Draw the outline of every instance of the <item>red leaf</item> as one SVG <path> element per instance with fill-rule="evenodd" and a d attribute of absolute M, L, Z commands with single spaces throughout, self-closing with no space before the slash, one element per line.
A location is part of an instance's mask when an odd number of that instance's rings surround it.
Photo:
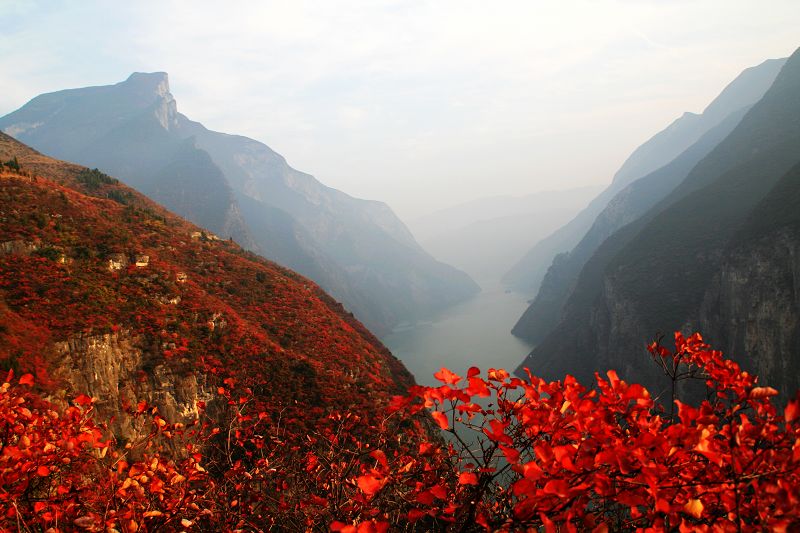
<path fill-rule="evenodd" d="M 458 383 L 462 378 L 449 370 L 445 368 L 441 368 L 441 370 L 433 375 L 436 379 L 446 384 L 450 384 L 454 385 Z"/>
<path fill-rule="evenodd" d="M 367 495 L 371 496 L 380 491 L 386 482 L 386 478 L 377 478 L 371 475 L 365 475 L 357 477 L 357 483 L 360 489 Z"/>
<path fill-rule="evenodd" d="M 25 374 L 19 378 L 19 384 L 22 385 L 33 386 L 34 382 L 34 378 L 32 374 L 28 373 L 26 374 Z"/>
<path fill-rule="evenodd" d="M 669 501 L 663 498 L 657 498 L 655 506 L 656 511 L 665 513 L 669 513 L 671 508 Z"/>
<path fill-rule="evenodd" d="M 477 475 L 471 472 L 462 472 L 459 477 L 459 484 L 464 485 L 478 485 L 478 479 Z"/>
<path fill-rule="evenodd" d="M 569 494 L 569 486 L 568 482 L 562 479 L 552 479 L 547 482 L 543 488 L 544 494 L 552 494 L 556 495 L 561 498 L 566 498 Z"/>
<path fill-rule="evenodd" d="M 688 514 L 692 516 L 697 519 L 701 518 L 704 507 L 702 503 L 699 499 L 690 499 L 684 506 L 684 511 Z"/>
<path fill-rule="evenodd" d="M 431 415 L 440 427 L 440 428 L 444 430 L 448 429 L 449 425 L 447 417 L 444 413 L 437 411 L 432 411 Z"/>
<path fill-rule="evenodd" d="M 424 491 L 416 496 L 416 501 L 421 504 L 428 506 L 432 505 L 434 498 L 433 494 L 429 491 Z"/>
<path fill-rule="evenodd" d="M 77 405 L 86 406 L 86 405 L 90 405 L 92 402 L 92 398 L 84 394 L 82 394 L 78 396 L 72 401 Z"/>
<path fill-rule="evenodd" d="M 37 475 L 42 476 L 40 477 L 45 477 L 50 475 L 50 469 L 46 466 L 42 465 L 37 468 Z"/>
<path fill-rule="evenodd" d="M 357 529 L 357 533 L 385 533 L 388 529 L 389 525 L 388 522 L 380 522 L 372 520 L 368 522 L 363 522 L 359 524 Z"/>
<path fill-rule="evenodd" d="M 798 393 L 795 398 L 788 403 L 786 408 L 784 412 L 784 416 L 787 423 L 791 423 L 800 416 L 800 393 Z"/>
<path fill-rule="evenodd" d="M 382 450 L 375 450 L 369 455 L 378 462 L 384 469 L 388 469 L 388 465 L 387 460 L 385 454 Z"/>
<path fill-rule="evenodd" d="M 484 427 L 483 432 L 492 440 L 499 443 L 503 443 L 509 445 L 513 445 L 513 440 L 509 436 L 504 433 L 504 431 L 508 424 L 504 423 L 499 420 L 490 420 L 489 423 L 491 430 Z"/>
<path fill-rule="evenodd" d="M 467 394 L 472 395 L 476 395 L 480 397 L 487 397 L 491 394 L 488 388 L 486 383 L 483 379 L 474 377 L 469 377 L 469 386 L 466 390 Z"/>
<path fill-rule="evenodd" d="M 750 391 L 749 398 L 760 399 L 770 397 L 778 395 L 778 391 L 771 387 L 755 387 Z"/>
<path fill-rule="evenodd" d="M 505 446 L 500 445 L 499 447 L 505 456 L 507 461 L 511 464 L 518 464 L 520 456 L 520 452 L 513 448 Z"/>
<path fill-rule="evenodd" d="M 523 465 L 523 476 L 527 479 L 533 481 L 539 479 L 545 472 L 540 468 L 536 462 L 532 461 Z"/>
<path fill-rule="evenodd" d="M 482 410 L 480 406 L 474 403 L 470 403 L 466 404 L 462 404 L 455 407 L 459 412 L 476 413 Z"/>
<path fill-rule="evenodd" d="M 507 371 L 503 369 L 496 369 L 490 368 L 487 373 L 488 379 L 494 381 L 503 381 L 509 378 L 509 375 Z"/>
<path fill-rule="evenodd" d="M 430 493 L 435 497 L 439 499 L 447 499 L 447 491 L 443 485 L 436 485 L 430 489 Z"/>
<path fill-rule="evenodd" d="M 428 442 L 421 442 L 419 446 L 418 454 L 421 456 L 427 456 L 432 455 L 438 450 L 438 446 Z"/>

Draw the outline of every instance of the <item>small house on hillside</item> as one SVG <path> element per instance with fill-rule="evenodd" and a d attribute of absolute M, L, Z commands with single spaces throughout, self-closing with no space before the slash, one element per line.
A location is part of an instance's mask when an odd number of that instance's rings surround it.
<path fill-rule="evenodd" d="M 111 271 L 120 270 L 126 267 L 128 263 L 128 260 L 125 254 L 120 253 L 116 253 L 108 256 L 107 263 L 108 261 L 108 270 Z"/>

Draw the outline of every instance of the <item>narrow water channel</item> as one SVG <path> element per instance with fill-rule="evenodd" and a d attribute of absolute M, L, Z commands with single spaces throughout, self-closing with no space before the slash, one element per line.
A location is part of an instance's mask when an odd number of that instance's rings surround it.
<path fill-rule="evenodd" d="M 406 365 L 421 385 L 439 385 L 432 374 L 444 366 L 464 377 L 468 367 L 477 366 L 484 372 L 489 368 L 505 368 L 511 373 L 533 347 L 511 335 L 510 330 L 528 305 L 524 296 L 511 292 L 496 284 L 485 288 L 471 299 L 449 309 L 426 321 L 413 324 L 404 324 L 380 340 Z"/>

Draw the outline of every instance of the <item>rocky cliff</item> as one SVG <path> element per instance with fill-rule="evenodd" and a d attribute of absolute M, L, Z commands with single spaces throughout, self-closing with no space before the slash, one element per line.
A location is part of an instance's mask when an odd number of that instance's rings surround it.
<path fill-rule="evenodd" d="M 788 173 L 752 214 L 724 255 L 719 269 L 706 292 L 697 320 L 691 326 L 700 330 L 721 349 L 729 353 L 747 354 L 747 358 L 741 361 L 745 369 L 762 377 L 767 383 L 777 383 L 784 398 L 800 389 L 800 276 L 800 164 Z"/>

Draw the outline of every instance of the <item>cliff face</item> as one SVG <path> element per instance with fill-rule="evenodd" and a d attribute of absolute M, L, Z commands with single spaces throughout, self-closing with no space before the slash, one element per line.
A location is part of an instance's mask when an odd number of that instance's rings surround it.
<path fill-rule="evenodd" d="M 776 383 L 785 398 L 800 388 L 800 319 L 800 208 L 800 164 L 786 175 L 750 216 L 726 251 L 719 270 L 706 292 L 696 323 L 697 327 L 728 353 L 746 354 L 746 359 L 740 361 L 744 368 L 760 376 L 768 383 Z"/>
<path fill-rule="evenodd" d="M 135 337 L 128 331 L 114 333 L 96 334 L 77 333 L 62 341 L 57 341 L 52 344 L 53 362 L 51 369 L 54 380 L 70 384 L 71 391 L 78 391 L 100 400 L 96 406 L 104 416 L 113 417 L 110 429 L 114 434 L 130 440 L 136 438 L 141 431 L 149 431 L 120 410 L 120 406 L 144 401 L 158 407 L 160 413 L 168 420 L 186 424 L 198 418 L 198 402 L 213 404 L 214 390 L 204 374 L 177 372 L 161 359 L 159 350 L 147 351 L 143 349 L 144 339 Z"/>
<path fill-rule="evenodd" d="M 417 318 L 467 298 L 480 289 L 465 273 L 436 261 L 416 243 L 412 235 L 386 204 L 358 199 L 328 187 L 310 175 L 293 169 L 282 156 L 254 139 L 211 131 L 179 113 L 165 73 L 135 73 L 123 82 L 114 85 L 61 91 L 36 97 L 20 109 L 0 119 L 0 129 L 46 153 L 100 169 L 114 175 L 171 210 L 225 238 L 232 237 L 243 246 L 315 280 L 378 333 L 383 333 L 399 322 Z"/>
<path fill-rule="evenodd" d="M 794 368 L 797 352 L 795 342 L 797 322 L 795 287 L 797 225 L 793 225 L 800 199 L 790 185 L 796 182 L 800 147 L 800 52 L 794 53 L 763 98 L 750 109 L 730 134 L 693 167 L 686 178 L 650 211 L 607 238 L 582 269 L 559 322 L 522 364 L 547 377 L 562 378 L 566 372 L 584 377 L 610 367 L 620 370 L 621 376 L 658 390 L 664 385 L 644 351 L 645 344 L 659 334 L 678 330 L 698 330 L 734 358 L 751 357 L 750 368 L 761 370 L 771 385 L 785 392 L 796 389 L 796 378 L 781 370 Z"/>
<path fill-rule="evenodd" d="M 745 369 L 759 376 L 766 383 L 775 384 L 785 398 L 800 389 L 800 359 L 795 355 L 800 353 L 800 241 L 796 232 L 783 231 L 751 247 L 737 249 L 729 254 L 706 294 L 697 324 L 697 329 L 706 332 L 706 336 L 722 350 L 732 354 L 747 354 L 746 358 L 740 361 Z M 786 357 L 792 353 L 795 357 Z"/>
<path fill-rule="evenodd" d="M 241 249 L 233 242 L 221 240 L 169 212 L 109 176 L 44 156 L 0 133 L 0 162 L 17 157 L 22 173 L 0 166 L 0 368 L 35 373 L 37 385 L 53 398 L 69 398 L 81 392 L 95 397 L 101 417 L 115 418 L 111 428 L 121 440 L 133 439 L 141 429 L 122 409 L 144 401 L 157 407 L 162 416 L 179 423 L 195 419 L 199 402 L 207 402 L 210 416 L 225 408 L 215 391 L 228 380 L 251 390 L 260 410 L 273 422 L 279 418 L 303 428 L 333 409 L 353 409 L 367 418 L 393 394 L 404 391 L 414 381 L 404 368 L 352 315 L 309 280 Z"/>

